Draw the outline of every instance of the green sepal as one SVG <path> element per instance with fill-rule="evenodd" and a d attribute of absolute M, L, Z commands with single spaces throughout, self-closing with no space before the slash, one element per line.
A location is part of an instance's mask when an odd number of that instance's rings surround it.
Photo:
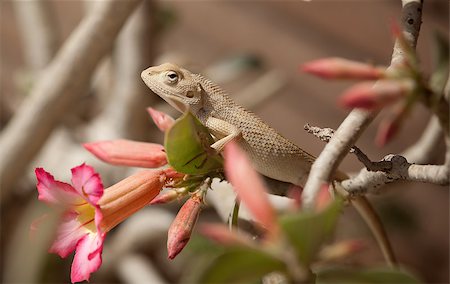
<path fill-rule="evenodd" d="M 214 143 L 214 140 L 205 126 L 190 112 L 187 112 L 176 120 L 173 126 L 166 132 L 164 144 L 168 159 L 169 164 L 177 171 L 184 174 L 199 175 L 205 174 L 216 171 L 221 171 L 223 167 L 223 157 L 209 146 Z"/>

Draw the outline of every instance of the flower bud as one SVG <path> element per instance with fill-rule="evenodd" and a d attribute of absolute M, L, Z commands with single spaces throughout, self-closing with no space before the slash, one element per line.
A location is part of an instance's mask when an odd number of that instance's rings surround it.
<path fill-rule="evenodd" d="M 167 164 L 167 158 L 163 146 L 159 144 L 139 142 L 128 140 L 110 140 L 108 141 L 101 141 L 83 144 L 84 147 L 98 158 L 110 164 L 128 166 L 150 168 L 156 168 Z"/>
<path fill-rule="evenodd" d="M 339 58 L 333 57 L 335 58 L 326 58 L 312 61 L 303 65 L 302 68 L 303 71 L 317 76 L 326 79 L 349 79 L 370 80 L 374 80 L 382 78 L 384 74 L 385 69 L 375 67 L 371 65 L 355 61 Z"/>
<path fill-rule="evenodd" d="M 340 99 L 340 104 L 346 107 L 355 108 L 374 109 L 378 109 L 390 104 L 404 97 L 413 90 L 413 82 L 410 80 L 382 80 L 374 84 L 371 82 L 365 82 L 357 84 L 344 92 Z"/>
<path fill-rule="evenodd" d="M 167 242 L 168 258 L 171 259 L 175 258 L 182 250 L 185 247 L 189 240 L 198 217 L 201 210 L 202 202 L 202 198 L 194 194 L 192 197 L 188 199 L 180 209 L 177 215 L 171 225 L 168 231 L 168 240 Z"/>
<path fill-rule="evenodd" d="M 148 113 L 149 113 L 157 127 L 162 131 L 164 132 L 168 130 L 174 123 L 174 119 L 166 113 L 158 111 L 150 107 L 146 109 Z"/>

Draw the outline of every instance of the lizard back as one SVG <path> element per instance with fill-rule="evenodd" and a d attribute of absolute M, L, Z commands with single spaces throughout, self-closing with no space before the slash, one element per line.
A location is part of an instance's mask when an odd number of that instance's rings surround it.
<path fill-rule="evenodd" d="M 256 170 L 262 174 L 271 178 L 280 180 L 298 185 L 303 185 L 314 161 L 315 157 L 300 148 L 264 122 L 261 118 L 237 104 L 217 85 L 202 76 L 197 74 L 194 78 L 200 83 L 208 95 L 204 100 L 203 105 L 206 115 L 199 115 L 199 119 L 203 120 L 206 116 L 211 115 L 227 122 L 235 126 L 241 130 L 242 137 L 236 141 L 247 154 Z M 223 137 L 215 137 L 219 139 Z"/>

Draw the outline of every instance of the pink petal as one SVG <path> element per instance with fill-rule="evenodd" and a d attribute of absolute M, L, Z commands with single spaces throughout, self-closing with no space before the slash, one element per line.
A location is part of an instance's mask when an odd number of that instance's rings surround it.
<path fill-rule="evenodd" d="M 92 167 L 87 165 L 83 163 L 82 165 L 76 167 L 71 169 L 72 173 L 72 183 L 74 187 L 78 192 L 82 196 L 93 205 L 96 205 L 99 200 L 103 194 L 103 185 L 99 175 Z"/>
<path fill-rule="evenodd" d="M 348 79 L 373 80 L 378 79 L 382 77 L 384 73 L 384 69 L 377 68 L 371 65 L 355 61 L 349 60 L 342 58 L 335 58 L 326 58 L 312 61 L 307 63 L 302 66 L 302 71 L 327 79 Z"/>
<path fill-rule="evenodd" d="M 246 205 L 249 210 L 253 215 L 271 234 L 276 235 L 278 231 L 278 226 L 276 220 L 276 214 L 267 197 L 267 192 L 260 177 L 252 167 L 250 162 L 242 151 L 234 142 L 230 142 L 225 147 L 224 155 L 225 159 L 225 165 L 224 165 L 226 176 L 232 184 L 242 202 Z"/>
<path fill-rule="evenodd" d="M 139 142 L 128 140 L 112 140 L 108 141 L 101 141 L 90 143 L 85 143 L 83 146 L 98 158 L 110 164 L 126 166 L 150 168 L 156 168 L 167 164 L 167 158 L 163 146 L 159 144 Z"/>
<path fill-rule="evenodd" d="M 160 130 L 164 132 L 168 130 L 174 123 L 174 119 L 166 113 L 158 111 L 150 107 L 147 110 L 156 125 Z"/>
<path fill-rule="evenodd" d="M 80 196 L 74 188 L 70 185 L 64 182 L 56 181 L 53 176 L 42 168 L 36 168 L 35 172 L 38 183 L 37 182 L 37 187 L 39 194 L 38 199 L 41 201 L 52 204 L 57 204 L 65 206 L 82 202 L 83 201 Z"/>
<path fill-rule="evenodd" d="M 67 212 L 63 217 L 61 223 L 58 228 L 56 234 L 56 238 L 49 250 L 49 252 L 59 254 L 63 259 L 70 254 L 75 248 L 80 239 L 90 232 L 84 228 L 77 219 L 78 214 L 74 212 Z"/>
<path fill-rule="evenodd" d="M 80 282 L 85 280 L 89 281 L 90 274 L 96 271 L 100 268 L 102 261 L 102 253 L 104 237 L 99 234 L 88 234 L 81 239 L 77 245 L 76 251 L 72 265 L 71 272 L 71 279 L 72 283 L 76 282 Z"/>

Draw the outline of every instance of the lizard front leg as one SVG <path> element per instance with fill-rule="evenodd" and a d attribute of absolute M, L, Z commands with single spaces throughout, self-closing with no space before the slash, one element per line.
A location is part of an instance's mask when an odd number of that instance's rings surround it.
<path fill-rule="evenodd" d="M 226 144 L 241 135 L 241 131 L 238 127 L 223 120 L 213 117 L 209 117 L 206 121 L 205 126 L 211 131 L 214 136 L 218 137 L 222 137 L 210 146 L 218 152 L 221 152 Z"/>

